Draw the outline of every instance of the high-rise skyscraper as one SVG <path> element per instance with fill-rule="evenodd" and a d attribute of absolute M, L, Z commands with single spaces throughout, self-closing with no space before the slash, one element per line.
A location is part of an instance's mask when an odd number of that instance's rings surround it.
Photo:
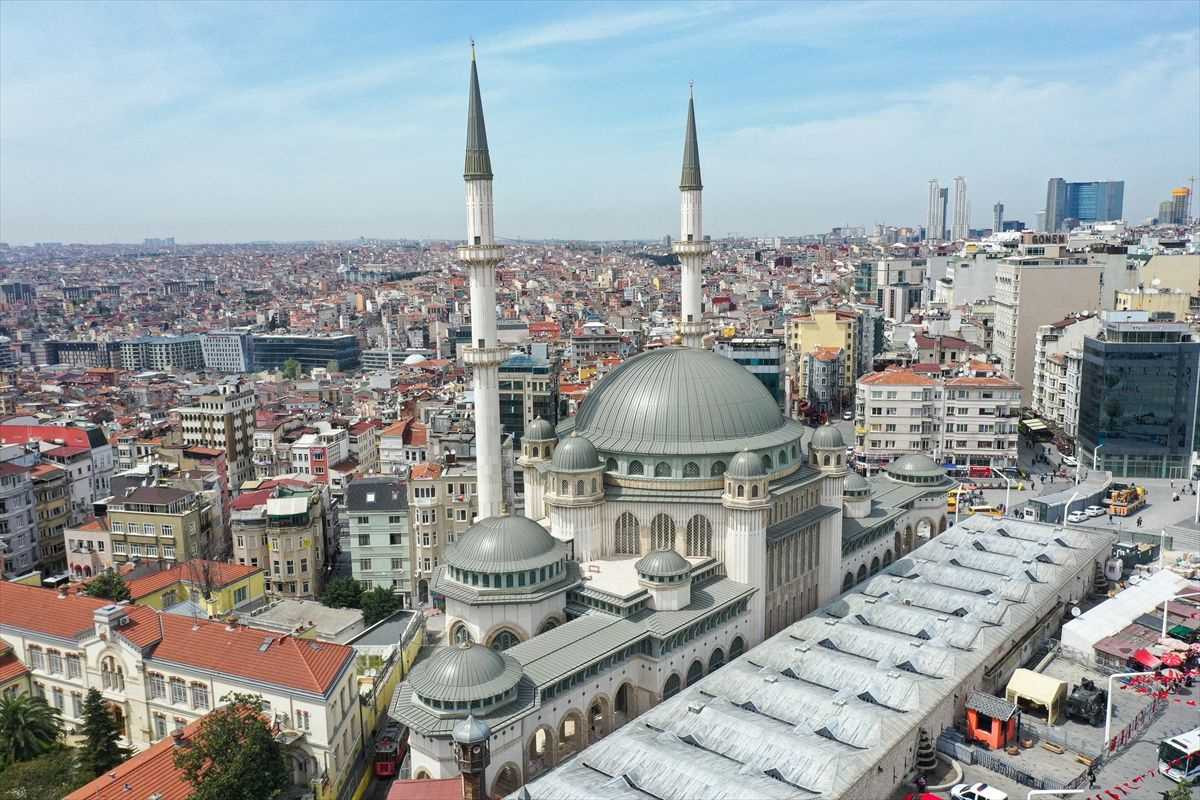
<path fill-rule="evenodd" d="M 1053 178 L 1048 181 L 1045 226 L 1045 230 L 1051 232 L 1062 230 L 1076 222 L 1101 222 L 1121 219 L 1123 215 L 1123 199 L 1124 181 L 1067 182 L 1061 178 Z"/>
<path fill-rule="evenodd" d="M 493 176 L 488 148 L 474 52 L 472 47 L 467 139 L 464 171 L 468 218 L 467 243 L 458 249 L 459 258 L 468 266 L 471 316 L 471 345 L 463 350 L 464 363 L 473 367 L 473 377 L 478 477 L 479 515 L 482 519 L 502 514 L 503 491 L 499 405 L 498 369 L 508 356 L 507 349 L 499 345 L 497 336 L 495 276 L 496 268 L 503 258 L 503 247 L 495 243 L 493 221 Z"/>
<path fill-rule="evenodd" d="M 969 223 L 970 217 L 969 206 L 966 195 L 966 183 L 964 177 L 960 176 L 954 179 L 954 216 L 950 239 L 955 240 L 963 240 L 969 237 Z"/>
<path fill-rule="evenodd" d="M 928 221 L 925 239 L 942 241 L 946 238 L 946 217 L 948 197 L 948 189 L 940 187 L 936 178 L 929 181 L 929 206 Z"/>
<path fill-rule="evenodd" d="M 702 231 L 702 188 L 694 110 L 694 97 L 690 95 L 680 188 L 681 194 L 681 238 L 671 246 L 681 261 L 681 310 L 678 331 L 685 346 L 700 348 L 707 327 L 703 322 L 701 296 L 703 260 L 712 250 L 711 242 L 703 238 Z"/>
<path fill-rule="evenodd" d="M 998 201 L 993 207 L 993 218 L 992 229 L 993 233 L 998 233 L 1003 230 L 1004 214 L 1004 205 Z"/>

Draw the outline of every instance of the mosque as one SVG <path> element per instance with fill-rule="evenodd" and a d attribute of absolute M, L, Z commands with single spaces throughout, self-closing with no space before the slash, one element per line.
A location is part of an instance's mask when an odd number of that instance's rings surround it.
<path fill-rule="evenodd" d="M 506 794 L 839 595 L 946 527 L 946 490 L 953 483 L 937 465 L 923 456 L 904 456 L 870 481 L 848 470 L 846 444 L 833 425 L 813 430 L 784 416 L 770 392 L 743 366 L 705 349 L 700 276 L 712 243 L 702 235 L 702 189 L 694 106 L 689 98 L 681 183 L 681 236 L 675 244 L 682 275 L 679 345 L 645 352 L 626 360 L 596 385 L 576 415 L 555 428 L 540 418 L 527 427 L 518 464 L 525 476 L 525 516 L 508 515 L 501 501 L 501 458 L 486 456 L 485 441 L 500 442 L 497 368 L 507 354 L 496 339 L 495 269 L 504 255 L 493 239 L 491 170 L 476 63 L 472 56 L 466 162 L 468 237 L 458 254 L 470 271 L 472 343 L 463 360 L 473 366 L 479 448 L 480 519 L 446 550 L 431 587 L 446 598 L 447 647 L 415 666 L 394 700 L 391 715 L 410 726 L 413 777 L 446 777 L 458 774 L 450 731 L 469 714 L 490 730 L 490 795 Z"/>

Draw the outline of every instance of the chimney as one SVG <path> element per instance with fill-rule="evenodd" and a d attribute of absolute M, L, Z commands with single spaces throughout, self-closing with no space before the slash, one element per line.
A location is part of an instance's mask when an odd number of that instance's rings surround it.
<path fill-rule="evenodd" d="M 170 735 L 175 748 L 180 748 L 187 742 L 183 737 L 183 730 L 176 728 L 171 731 Z"/>

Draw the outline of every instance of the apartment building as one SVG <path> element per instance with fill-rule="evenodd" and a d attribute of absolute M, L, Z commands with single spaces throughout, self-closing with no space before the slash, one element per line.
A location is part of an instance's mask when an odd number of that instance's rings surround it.
<path fill-rule="evenodd" d="M 500 365 L 498 375 L 500 420 L 504 430 L 513 435 L 515 441 L 518 445 L 527 425 L 538 417 L 548 420 L 552 425 L 557 425 L 559 402 L 559 380 L 561 372 L 561 363 L 558 359 L 536 358 L 522 354 L 512 356 Z"/>
<path fill-rule="evenodd" d="M 856 433 L 855 462 L 860 471 L 874 472 L 903 455 L 910 453 L 924 453 L 939 463 L 952 463 L 958 467 L 981 466 L 1007 467 L 1017 465 L 1017 429 L 1020 387 L 985 363 L 972 361 L 965 369 L 966 374 L 948 378 L 919 373 L 910 369 L 895 367 L 860 378 L 856 403 Z"/>
<path fill-rule="evenodd" d="M 256 398 L 252 385 L 225 384 L 201 388 L 190 395 L 191 404 L 175 409 L 179 415 L 184 444 L 218 448 L 225 452 L 232 485 L 238 487 L 255 476 L 254 443 Z"/>
<path fill-rule="evenodd" d="M 314 599 L 320 595 L 324 587 L 328 546 L 327 533 L 331 528 L 327 490 L 297 481 L 265 481 L 265 486 L 243 492 L 232 504 L 233 558 L 237 563 L 263 568 L 271 574 L 267 592 L 274 597 Z"/>
<path fill-rule="evenodd" d="M 803 372 L 806 377 L 805 384 L 806 394 L 802 396 L 798 411 L 804 415 L 819 413 L 832 414 L 840 411 L 846 398 L 845 373 L 845 352 L 842 348 L 828 347 L 818 347 L 803 356 Z"/>
<path fill-rule="evenodd" d="M 1037 328 L 1062 319 L 1066 313 L 1099 309 L 1103 265 L 1089 263 L 1085 257 L 1068 254 L 1066 249 L 1067 235 L 1060 233 L 1038 233 L 1024 232 L 1018 254 L 1000 261 L 996 270 L 995 317 L 992 350 L 1000 359 L 1001 370 L 1022 386 L 1022 404 L 1031 405 Z"/>
<path fill-rule="evenodd" d="M 346 500 L 350 534 L 352 576 L 367 588 L 386 587 L 405 597 L 407 604 L 412 605 L 412 542 L 410 535 L 408 488 L 404 482 L 393 476 L 367 476 L 353 481 L 347 489 Z"/>
<path fill-rule="evenodd" d="M 9 418 L 0 428 L 0 444 L 20 444 L 37 441 L 43 458 L 53 461 L 68 470 L 71 489 L 72 521 L 81 521 L 91 514 L 91 505 L 98 499 L 106 497 L 110 491 L 110 482 L 115 468 L 115 453 L 103 431 L 98 427 L 42 425 L 32 416 Z"/>
<path fill-rule="evenodd" d="M 427 426 L 414 418 L 408 417 L 396 421 L 379 432 L 379 472 L 387 474 L 402 474 L 415 465 L 429 460 L 430 449 Z"/>
<path fill-rule="evenodd" d="M 35 508 L 31 467 L 8 462 L 0 464 L 0 563 L 5 575 L 12 576 L 24 574 L 34 568 L 38 560 L 37 529 L 35 522 Z"/>
<path fill-rule="evenodd" d="M 103 509 L 111 539 L 112 559 L 115 564 L 145 559 L 167 563 L 182 562 L 194 557 L 210 557 L 223 551 L 224 545 L 220 524 L 220 512 L 207 492 L 164 486 L 140 486 L 128 488 L 123 495 L 109 498 Z"/>
<path fill-rule="evenodd" d="M 121 367 L 126 370 L 135 371 L 185 371 L 202 369 L 204 365 L 204 359 L 201 338 L 198 334 L 187 334 L 176 337 L 156 336 L 146 336 L 120 342 Z"/>
<path fill-rule="evenodd" d="M 1082 314 L 1068 317 L 1037 329 L 1035 341 L 1032 399 L 1031 407 L 1042 419 L 1054 428 L 1070 437 L 1077 435 L 1082 351 L 1085 337 L 1096 335 L 1101 327 L 1099 317 Z"/>
<path fill-rule="evenodd" d="M 372 474 L 378 471 L 379 447 L 379 433 L 383 426 L 381 421 L 372 419 L 355 422 L 347 428 L 349 457 L 354 459 L 363 474 Z"/>
<path fill-rule="evenodd" d="M 250 330 L 213 331 L 200 335 L 205 368 L 226 373 L 245 373 L 254 371 L 254 357 L 253 336 Z"/>
<path fill-rule="evenodd" d="M 38 561 L 40 569 L 45 573 L 58 573 L 65 569 L 67 561 L 64 532 L 70 521 L 70 492 L 66 470 L 53 464 L 43 462 L 34 466 L 30 473 L 32 482 L 37 531 Z"/>
<path fill-rule="evenodd" d="M 113 567 L 111 540 L 107 517 L 101 516 L 88 521 L 78 526 L 67 527 L 63 533 L 66 545 L 69 572 L 74 580 L 85 580 Z"/>
<path fill-rule="evenodd" d="M 343 486 L 334 486 L 334 468 L 346 461 L 349 457 L 349 435 L 347 429 L 335 428 L 324 422 L 318 424 L 318 432 L 304 434 L 291 445 L 291 471 L 297 473 L 312 477 L 314 482 L 333 487 L 336 494 L 341 494 Z"/>
<path fill-rule="evenodd" d="M 881 310 L 884 318 L 897 322 L 905 321 L 912 310 L 921 308 L 927 291 L 928 262 L 924 259 L 887 259 L 874 262 L 872 282 L 875 294 L 874 300 Z"/>
<path fill-rule="evenodd" d="M 59 712 L 68 727 L 81 725 L 84 694 L 92 687 L 101 690 L 129 746 L 142 750 L 203 717 L 233 691 L 262 696 L 265 712 L 277 727 L 287 750 L 292 784 L 291 795 L 331 800 L 342 789 L 365 741 L 360 722 L 355 651 L 347 646 L 287 636 L 234 623 L 219 622 L 162 612 L 143 605 L 112 604 L 106 600 L 0 581 L 0 639 L 27 671 L 9 686 L 42 697 Z"/>
<path fill-rule="evenodd" d="M 603 355 L 626 355 L 631 349 L 627 339 L 619 331 L 600 322 L 588 322 L 574 328 L 569 338 L 569 347 L 570 359 L 576 366 Z"/>
<path fill-rule="evenodd" d="M 735 335 L 718 337 L 713 345 L 713 352 L 737 362 L 754 375 L 771 394 L 782 409 L 786 410 L 787 405 L 786 364 L 786 347 L 784 337 L 768 335 Z M 556 420 L 551 420 L 552 424 L 556 424 Z"/>
<path fill-rule="evenodd" d="M 873 341 L 873 330 L 869 338 L 862 329 L 867 320 L 866 315 L 857 311 L 845 309 L 814 309 L 808 314 L 794 318 L 788 322 L 788 343 L 793 361 L 793 374 L 798 380 L 798 396 L 807 398 L 810 393 L 804 366 L 805 356 L 821 348 L 840 348 L 845 352 L 843 385 L 851 392 L 859 376 L 869 371 L 874 352 L 867 353 L 864 344 L 868 341 Z"/>
<path fill-rule="evenodd" d="M 434 569 L 440 564 L 444 547 L 466 531 L 478 514 L 477 475 L 474 464 L 462 465 L 449 458 L 446 463 L 436 462 L 416 465 L 412 470 L 408 484 L 408 499 L 411 548 L 416 604 L 430 603 L 429 583 Z"/>

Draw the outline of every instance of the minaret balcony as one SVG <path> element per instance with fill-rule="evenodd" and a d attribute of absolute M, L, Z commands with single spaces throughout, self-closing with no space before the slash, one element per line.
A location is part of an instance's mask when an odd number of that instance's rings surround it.
<path fill-rule="evenodd" d="M 463 352 L 463 363 L 472 366 L 498 366 L 506 361 L 510 353 L 510 349 L 505 347 L 464 347 Z"/>
<path fill-rule="evenodd" d="M 459 246 L 457 252 L 460 260 L 470 264 L 477 264 L 495 266 L 503 260 L 504 254 L 504 246 L 495 244 L 471 244 Z"/>
<path fill-rule="evenodd" d="M 711 253 L 713 248 L 711 240 L 695 240 L 691 241 L 676 241 L 672 242 L 672 246 L 675 253 L 680 256 L 705 256 Z"/>

